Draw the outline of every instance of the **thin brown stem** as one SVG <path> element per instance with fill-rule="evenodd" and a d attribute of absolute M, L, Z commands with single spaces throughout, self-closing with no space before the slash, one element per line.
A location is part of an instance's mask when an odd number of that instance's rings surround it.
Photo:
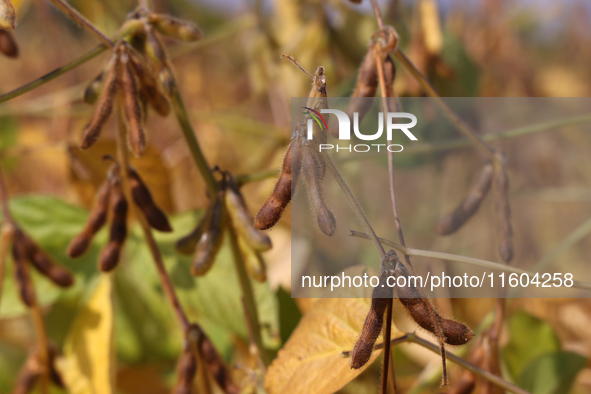
<path fill-rule="evenodd" d="M 383 29 L 384 26 L 383 21 L 382 15 L 377 3 L 377 0 L 371 0 L 371 2 L 373 9 L 379 28 L 379 29 Z"/>
<path fill-rule="evenodd" d="M 4 221 L 7 222 L 12 221 L 12 218 L 10 212 L 8 200 L 8 195 L 5 184 L 3 175 L 1 169 L 0 170 L 0 203 L 2 207 L 2 211 L 4 216 Z"/>
<path fill-rule="evenodd" d="M 121 180 L 126 198 L 131 204 L 134 215 L 139 222 L 147 242 L 165 293 L 171 304 L 185 333 L 189 328 L 189 321 L 182 307 L 174 289 L 172 282 L 166 271 L 161 255 L 151 230 L 145 218 L 133 201 L 131 190 L 129 184 L 129 157 L 126 140 L 126 126 L 121 108 L 123 107 L 122 97 L 120 93 L 118 111 L 119 129 L 117 143 L 118 159 L 122 174 Z"/>
<path fill-rule="evenodd" d="M 388 150 L 389 186 L 394 219 L 396 226 L 400 244 L 405 248 L 405 243 L 397 206 L 395 186 L 395 177 L 393 161 L 393 153 Z M 384 67 L 384 60 L 379 45 L 375 45 L 374 49 L 382 99 L 384 117 L 389 111 L 388 94 L 386 94 L 393 89 L 387 89 L 386 85 Z M 449 386 L 446 365 L 446 352 L 443 340 L 444 336 L 439 322 L 428 299 L 425 303 L 429 311 L 430 316 L 436 331 L 439 342 L 442 361 L 442 386 L 445 387 Z M 414 272 L 408 253 L 404 253 L 405 260 L 413 276 Z M 422 289 L 418 289 L 421 297 L 427 299 Z M 388 146 L 393 142 L 388 139 Z M 385 341 L 389 341 L 389 337 L 386 337 Z M 389 84 L 394 81 L 388 81 Z"/>
<path fill-rule="evenodd" d="M 376 249 L 379 253 L 382 261 L 382 267 L 384 264 L 386 253 L 382 245 L 358 202 L 334 163 L 332 159 L 326 152 L 322 152 L 322 156 L 323 156 L 331 173 L 339 185 L 349 203 L 353 209 L 364 228 L 369 233 L 368 237 L 373 243 Z"/>
<path fill-rule="evenodd" d="M 71 19 L 83 28 L 88 31 L 109 47 L 114 48 L 114 43 L 110 39 L 101 32 L 85 17 L 81 14 L 64 0 L 48 0 L 53 4 Z"/>
<path fill-rule="evenodd" d="M 11 242 L 12 236 L 12 231 L 13 227 L 11 223 L 5 222 L 3 226 L 1 231 L 0 250 L 0 307 L 1 303 L 3 291 L 3 286 L 5 273 L 5 269 L 8 251 L 9 246 Z"/>
<path fill-rule="evenodd" d="M 431 97 L 435 99 L 436 102 L 456 127 L 461 132 L 467 137 L 489 157 L 492 161 L 496 161 L 493 149 L 489 146 L 464 123 L 451 109 L 442 99 L 429 82 L 427 78 L 420 72 L 406 55 L 398 48 L 394 51 L 396 57 L 418 82 L 426 93 Z"/>

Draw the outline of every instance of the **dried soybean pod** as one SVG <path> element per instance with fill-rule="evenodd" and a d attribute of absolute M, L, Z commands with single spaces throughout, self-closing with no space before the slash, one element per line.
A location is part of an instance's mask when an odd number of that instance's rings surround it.
<path fill-rule="evenodd" d="M 437 223 L 434 229 L 435 233 L 439 235 L 446 235 L 451 234 L 459 229 L 467 220 L 473 216 L 478 209 L 481 203 L 489 191 L 493 178 L 494 168 L 492 163 L 486 163 L 482 169 L 475 182 L 472 186 L 467 196 L 463 199 L 455 210 L 441 218 Z"/>
<path fill-rule="evenodd" d="M 271 241 L 268 235 L 258 230 L 253 227 L 253 220 L 248 211 L 243 197 L 233 179 L 234 178 L 230 178 L 229 184 L 225 194 L 225 203 L 229 216 L 234 227 L 242 239 L 248 243 L 254 250 L 259 252 L 271 249 L 272 245 Z"/>
<path fill-rule="evenodd" d="M 81 149 L 86 149 L 93 145 L 99 137 L 103 127 L 109 118 L 112 112 L 115 97 L 120 87 L 119 72 L 121 65 L 119 58 L 118 51 L 116 51 L 112 58 L 113 66 L 107 72 L 104 79 L 103 90 L 100 95 L 94 111 L 93 116 L 90 122 L 86 127 L 83 134 L 81 145 Z"/>
<path fill-rule="evenodd" d="M 245 266 L 249 275 L 255 280 L 262 283 L 266 280 L 266 265 L 264 260 L 261 254 L 252 248 L 242 237 L 238 237 L 238 241 L 240 250 L 243 258 Z"/>
<path fill-rule="evenodd" d="M 36 270 L 45 276 L 58 286 L 63 287 L 69 287 L 74 283 L 74 279 L 72 275 L 68 270 L 54 262 L 28 235 L 22 232 L 18 236 L 19 240 L 22 244 L 25 252 L 28 259 Z"/>
<path fill-rule="evenodd" d="M 172 96 L 173 92 L 176 87 L 175 79 L 172 70 L 168 64 L 163 64 L 160 68 L 158 72 L 158 76 L 161 86 L 168 96 Z"/>
<path fill-rule="evenodd" d="M 304 139 L 300 133 L 296 131 L 297 135 L 292 138 L 290 145 L 291 149 L 290 156 L 291 185 L 290 193 L 292 197 L 295 193 L 301 172 L 302 159 L 302 155 Z M 299 130 L 302 125 L 301 122 L 296 129 Z"/>
<path fill-rule="evenodd" d="M 177 367 L 177 381 L 173 390 L 173 394 L 191 394 L 194 379 L 196 374 L 197 366 L 197 361 L 188 341 L 185 341 L 182 354 L 181 355 Z"/>
<path fill-rule="evenodd" d="M 168 63 L 168 57 L 163 43 L 158 35 L 154 33 L 152 26 L 148 24 L 144 24 L 144 30 L 146 34 L 146 52 L 152 59 L 155 63 L 159 65 Z"/>
<path fill-rule="evenodd" d="M 438 332 L 436 324 L 439 324 L 443 338 L 439 339 L 448 344 L 456 346 L 465 344 L 474 336 L 473 332 L 463 324 L 450 319 L 446 319 L 440 316 L 433 308 L 427 298 L 424 298 L 416 288 L 410 284 L 407 271 L 403 265 L 399 264 L 395 271 L 396 277 L 405 277 L 406 287 L 397 286 L 397 294 L 398 298 L 401 303 L 409 313 L 412 319 L 421 327 L 439 338 Z M 430 308 L 433 312 L 436 322 L 434 322 L 430 312 Z"/>
<path fill-rule="evenodd" d="M 122 70 L 121 79 L 122 88 L 124 93 L 124 111 L 128 129 L 128 136 L 130 145 L 135 155 L 140 156 L 143 152 L 145 148 L 145 134 L 142 122 L 143 113 L 139 98 L 139 91 L 138 82 L 131 67 L 129 59 L 129 49 L 124 45 L 121 55 Z"/>
<path fill-rule="evenodd" d="M 188 234 L 177 241 L 175 245 L 176 250 L 181 253 L 187 255 L 194 254 L 196 246 L 204 232 L 208 224 L 210 218 L 213 205 L 210 205 L 200 220 L 197 226 Z"/>
<path fill-rule="evenodd" d="M 24 364 L 21 368 L 16 378 L 12 392 L 12 394 L 27 394 L 33 391 L 39 377 L 41 373 L 41 366 L 38 359 L 38 352 L 30 352 Z"/>
<path fill-rule="evenodd" d="M 144 58 L 141 54 L 131 48 L 129 51 L 129 58 L 134 74 L 136 75 L 140 82 L 141 87 L 145 94 L 148 102 L 153 109 L 160 115 L 166 117 L 170 111 L 170 104 L 167 98 L 158 88 L 158 83 L 155 76 L 156 72 Z"/>
<path fill-rule="evenodd" d="M 204 365 L 206 365 L 215 381 L 225 394 L 240 394 L 241 390 L 232 380 L 229 370 L 224 364 L 212 343 L 206 335 L 199 329 L 200 333 L 198 343 L 198 348 Z"/>
<path fill-rule="evenodd" d="M 111 223 L 108 243 L 103 249 L 99 258 L 99 268 L 104 272 L 108 272 L 115 268 L 119 261 L 121 251 L 127 235 L 127 220 L 128 204 L 125 198 L 120 180 L 113 176 L 112 181 L 111 201 L 110 202 L 112 214 L 111 219 Z"/>
<path fill-rule="evenodd" d="M 18 46 L 11 32 L 1 29 L 0 30 L 0 52 L 4 53 L 8 57 L 14 58 L 18 57 L 19 53 Z"/>
<path fill-rule="evenodd" d="M 201 276 L 206 274 L 212 266 L 223 241 L 224 231 L 224 213 L 222 200 L 224 196 L 219 194 L 211 212 L 211 217 L 206 228 L 199 241 L 196 248 L 196 253 L 194 258 L 191 273 L 196 276 Z M 220 194 L 224 194 L 221 190 Z"/>
<path fill-rule="evenodd" d="M 148 20 L 160 33 L 184 41 L 196 41 L 202 38 L 203 34 L 199 28 L 194 23 L 177 18 L 164 14 L 157 14 L 153 13 L 148 16 Z"/>
<path fill-rule="evenodd" d="M 86 103 L 91 105 L 96 103 L 102 91 L 105 72 L 103 71 L 96 77 L 90 83 L 86 88 L 84 92 L 84 96 L 83 98 Z"/>
<path fill-rule="evenodd" d="M 165 214 L 154 202 L 151 193 L 135 169 L 129 167 L 129 181 L 133 199 L 138 207 L 146 218 L 151 227 L 163 232 L 172 232 L 173 230 Z"/>
<path fill-rule="evenodd" d="M 326 206 L 324 202 L 319 176 L 319 170 L 313 156 L 312 148 L 308 144 L 304 144 L 303 149 L 303 154 L 302 167 L 304 178 L 308 187 L 308 193 L 310 204 L 316 216 L 318 225 L 322 232 L 329 236 L 333 236 L 336 226 L 336 221 L 331 211 Z"/>
<path fill-rule="evenodd" d="M 372 101 L 367 99 L 375 96 L 377 89 L 378 83 L 377 64 L 375 55 L 373 49 L 373 44 L 370 44 L 359 69 L 355 88 L 345 111 L 350 118 L 353 119 L 353 114 L 357 112 L 359 125 L 372 106 Z M 331 127 L 331 133 L 334 137 L 338 137 L 339 130 L 335 122 Z M 351 123 L 351 132 L 353 132 L 353 123 Z"/>
<path fill-rule="evenodd" d="M 313 78 L 313 83 L 306 106 L 320 112 L 321 109 L 328 109 L 328 105 L 326 83 L 325 68 L 319 65 Z M 322 127 L 315 122 L 313 124 L 313 134 L 319 144 L 327 144 L 327 132 L 326 128 Z"/>
<path fill-rule="evenodd" d="M 15 229 L 12 248 L 12 258 L 13 256 L 15 278 L 21 299 L 26 306 L 32 307 L 35 301 L 34 289 L 32 285 L 28 270 L 26 259 L 26 253 L 22 244 L 22 241 L 18 235 L 19 230 Z"/>
<path fill-rule="evenodd" d="M 291 156 L 293 141 L 289 145 L 283 161 L 281 172 L 278 180 L 271 195 L 260 209 L 255 219 L 254 228 L 258 230 L 265 230 L 274 226 L 279 220 L 287 205 L 291 201 L 292 193 L 292 163 Z"/>
<path fill-rule="evenodd" d="M 15 10 L 10 0 L 0 0 L 0 28 L 7 30 L 14 30 L 16 27 L 16 15 Z"/>
<path fill-rule="evenodd" d="M 351 368 L 356 369 L 360 368 L 366 364 L 371 357 L 375 343 L 382 331 L 384 316 L 388 304 L 393 296 L 393 288 L 387 285 L 388 277 L 393 276 L 393 270 L 387 269 L 381 273 L 379 283 L 374 289 L 372 295 L 372 300 L 370 310 L 367 316 L 360 336 L 351 354 Z"/>
<path fill-rule="evenodd" d="M 103 183 L 97 192 L 94 204 L 84 229 L 74 238 L 73 238 L 68 247 L 67 253 L 70 257 L 75 258 L 81 256 L 88 248 L 94 235 L 103 227 L 107 220 L 111 188 L 111 182 L 108 177 Z"/>
<path fill-rule="evenodd" d="M 496 159 L 495 174 L 495 186 L 494 190 L 495 200 L 495 207 L 497 219 L 497 238 L 499 253 L 504 262 L 508 263 L 512 260 L 514 252 L 513 239 L 513 232 L 511 222 L 511 213 L 508 198 L 508 188 L 509 186 L 506 165 L 507 160 L 503 152 L 497 151 L 495 155 Z"/>

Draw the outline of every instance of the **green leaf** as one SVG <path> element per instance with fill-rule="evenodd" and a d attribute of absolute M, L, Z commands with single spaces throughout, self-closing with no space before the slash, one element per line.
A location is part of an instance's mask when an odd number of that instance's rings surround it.
<path fill-rule="evenodd" d="M 586 366 L 586 358 L 576 353 L 559 351 L 553 353 L 540 355 L 527 365 L 522 374 L 519 380 L 521 387 L 533 394 L 562 394 L 570 392 L 572 386 L 578 373 Z"/>
<path fill-rule="evenodd" d="M 166 267 L 171 276 L 176 292 L 184 308 L 191 318 L 202 323 L 207 334 L 216 337 L 214 332 L 207 332 L 207 327 L 216 327 L 223 328 L 236 334 L 247 340 L 248 336 L 241 299 L 241 289 L 234 268 L 231 251 L 228 243 L 224 242 L 212 269 L 203 277 L 192 277 L 190 271 L 192 256 L 183 256 L 176 252 L 174 245 L 177 240 L 191 231 L 197 223 L 201 213 L 188 212 L 170 217 L 173 233 L 154 233 Z M 146 291 L 152 293 L 153 297 L 166 302 L 150 253 L 139 226 L 134 226 L 128 242 L 126 254 L 128 259 L 125 264 L 131 276 L 140 280 Z M 252 282 L 261 324 L 270 329 L 263 332 L 263 339 L 266 346 L 272 348 L 279 346 L 278 335 L 279 329 L 277 300 L 267 283 Z"/>
<path fill-rule="evenodd" d="M 87 218 L 88 212 L 51 196 L 39 195 L 27 195 L 11 199 L 10 204 L 11 213 L 16 221 L 34 240 L 45 251 L 58 263 L 66 267 L 74 274 L 75 284 L 70 288 L 64 290 L 56 286 L 34 270 L 30 270 L 34 281 L 38 299 L 42 306 L 52 305 L 60 297 L 75 299 L 79 298 L 86 290 L 90 281 L 95 277 L 98 271 L 96 265 L 101 246 L 106 242 L 106 235 L 104 231 L 98 234 L 88 252 L 82 257 L 76 260 L 69 258 L 66 254 L 67 247 L 71 239 L 82 229 Z M 0 311 L 2 318 L 14 317 L 26 313 L 26 309 L 21 302 L 12 273 L 12 264 L 10 260 L 7 265 L 7 269 L 3 292 L 2 303 Z"/>
<path fill-rule="evenodd" d="M 276 295 L 279 303 L 279 313 L 280 335 L 282 343 L 286 343 L 290 336 L 297 326 L 302 316 L 302 315 L 294 299 L 281 287 L 277 291 Z"/>
<path fill-rule="evenodd" d="M 543 354 L 555 352 L 560 350 L 560 343 L 552 327 L 547 323 L 524 312 L 520 311 L 511 317 L 509 324 L 510 340 L 503 350 L 503 356 L 511 373 L 514 378 L 520 376 L 525 367 L 535 358 Z"/>

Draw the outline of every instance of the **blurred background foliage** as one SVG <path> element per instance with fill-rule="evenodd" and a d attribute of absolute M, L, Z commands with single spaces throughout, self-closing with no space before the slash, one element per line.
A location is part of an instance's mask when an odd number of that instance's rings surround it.
<path fill-rule="evenodd" d="M 293 54 L 308 71 L 322 64 L 327 70 L 329 96 L 350 96 L 369 37 L 377 28 L 367 0 L 357 6 L 342 0 L 212 1 L 152 0 L 154 10 L 194 21 L 205 31 L 205 39 L 194 44 L 169 43 L 182 94 L 208 161 L 240 175 L 277 168 L 289 139 L 289 98 L 307 95 L 309 81 L 300 71 L 278 57 L 283 53 Z M 386 21 L 397 28 L 401 46 L 443 96 L 590 96 L 591 35 L 590 8 L 587 1 L 408 1 L 381 1 Z M 53 257 L 76 273 L 76 286 L 65 291 L 57 290 L 44 279 L 34 276 L 45 313 L 50 336 L 61 348 L 81 306 L 98 283 L 97 256 L 108 234 L 101 232 L 86 257 L 72 262 L 64 252 L 69 241 L 82 227 L 97 187 L 103 179 L 107 165 L 99 160 L 104 153 L 114 153 L 115 126 L 104 129 L 108 137 L 83 154 L 77 147 L 80 135 L 92 109 L 82 102 L 83 90 L 108 58 L 104 54 L 32 92 L 0 105 L 0 159 L 6 174 L 15 218 Z M 190 261 L 173 252 L 173 242 L 191 229 L 207 202 L 203 182 L 194 165 L 174 118 L 148 118 L 149 147 L 145 156 L 133 162 L 154 194 L 156 202 L 170 214 L 175 232 L 156 237 L 188 315 L 200 323 L 228 364 L 237 366 L 235 380 L 244 387 L 252 383 L 246 327 L 228 248 L 224 248 L 211 274 L 197 280 L 189 275 Z M 590 334 L 591 304 L 584 300 L 519 300 L 511 305 L 502 339 L 504 377 L 535 393 L 583 393 L 591 391 Z M 132 231 L 115 282 L 117 386 L 120 393 L 166 393 L 174 380 L 174 370 L 182 339 L 137 226 Z M 20 49 L 20 59 L 0 58 L 0 94 L 10 91 L 89 51 L 97 42 L 44 0 L 22 0 L 18 12 L 19 26 L 15 33 Z M 313 300 L 293 300 L 289 297 L 291 248 L 288 211 L 280 226 L 270 232 L 275 247 L 266 255 L 269 265 L 269 283 L 255 287 L 267 347 L 277 349 L 289 336 L 301 314 L 313 307 Z M 0 312 L 0 392 L 8 392 L 34 338 L 32 327 L 21 305 L 9 269 L 3 291 Z M 554 147 L 576 144 L 580 153 L 591 151 L 590 136 L 573 138 L 566 135 L 551 133 L 532 137 L 536 158 L 515 168 L 521 179 L 562 187 L 560 156 L 552 154 Z M 435 392 L 438 384 L 438 356 L 415 346 L 396 346 L 398 382 L 405 393 Z M 133 0 L 72 0 L 71 4 L 107 34 L 113 34 L 136 4 Z M 566 218 L 561 211 L 546 215 L 556 234 L 566 236 L 578 223 L 573 220 L 591 215 L 589 186 L 567 195 L 559 194 L 559 203 L 568 204 Z M 429 162 L 413 169 L 412 177 L 421 177 L 424 184 L 448 171 L 463 174 L 461 188 L 466 188 L 472 176 L 461 171 L 474 163 L 474 154 L 442 154 L 438 172 Z M 441 311 L 477 327 L 494 302 L 487 300 L 436 300 Z M 377 392 L 379 369 L 377 363 L 344 388 L 347 393 Z M 256 212 L 274 185 L 273 179 L 248 184 L 244 189 L 250 209 Z M 400 96 L 419 96 L 423 93 L 412 78 L 399 67 L 395 88 Z M 589 256 L 591 242 L 588 236 L 572 253 Z M 590 185 L 588 169 L 578 168 L 579 184 Z M 411 187 L 401 192 L 403 200 L 412 198 L 421 188 Z M 411 225 L 409 240 L 421 233 Z M 451 371 L 452 381 L 462 371 L 454 366 Z M 454 186 L 447 187 L 452 202 Z"/>

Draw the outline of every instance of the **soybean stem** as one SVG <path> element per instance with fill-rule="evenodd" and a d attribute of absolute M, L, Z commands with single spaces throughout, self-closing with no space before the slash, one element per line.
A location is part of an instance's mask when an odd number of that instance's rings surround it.
<path fill-rule="evenodd" d="M 81 14 L 64 0 L 48 0 L 53 4 L 71 19 L 83 28 L 87 30 L 101 41 L 108 47 L 114 48 L 114 43 L 94 26 L 88 19 Z"/>
<path fill-rule="evenodd" d="M 108 44 L 101 44 L 94 49 L 69 63 L 54 70 L 35 80 L 4 94 L 0 95 L 0 103 L 10 100 L 33 90 L 93 59 L 108 49 Z M 191 45 L 185 46 L 190 49 L 180 50 L 180 46 L 174 47 L 172 53 L 173 58 L 184 54 L 190 51 L 218 41 L 227 37 L 243 29 L 249 28 L 254 24 L 252 18 L 246 19 L 246 16 L 239 29 L 237 29 L 232 22 L 225 25 L 209 37 Z M 115 35 L 114 41 L 132 32 L 135 26 L 131 24 L 131 28 L 126 29 L 126 25 L 123 26 L 119 33 Z"/>
<path fill-rule="evenodd" d="M 429 251 L 405 247 L 384 238 L 378 238 L 380 242 L 410 256 L 419 256 L 444 260 L 453 261 L 470 264 L 490 269 L 519 274 L 525 274 L 532 278 L 537 272 L 533 272 L 524 270 L 514 267 L 486 260 L 464 256 L 441 252 Z M 576 288 L 586 290 L 591 290 L 591 282 L 573 281 L 573 288 Z M 372 239 L 366 234 L 355 230 L 351 230 L 351 236 L 367 239 Z"/>
<path fill-rule="evenodd" d="M 171 99 L 173 109 L 175 113 L 184 137 L 195 163 L 206 183 L 211 196 L 215 196 L 217 192 L 217 183 L 215 179 L 204 155 L 201 149 L 190 121 L 175 80 L 173 92 Z"/>
<path fill-rule="evenodd" d="M 262 342 L 260 322 L 256 303 L 252 287 L 246 271 L 245 266 L 238 242 L 237 234 L 232 226 L 227 226 L 233 257 L 233 260 L 238 277 L 244 299 L 245 311 L 245 318 L 255 344 L 262 360 L 266 367 L 271 361 L 271 357 L 265 349 Z"/>
<path fill-rule="evenodd" d="M 129 158 L 126 141 L 126 125 L 123 116 L 123 112 L 121 109 L 124 104 L 121 95 L 118 97 L 119 105 L 117 109 L 117 113 L 119 122 L 119 129 L 117 141 L 118 159 L 122 174 L 121 181 L 127 201 L 129 201 L 133 211 L 134 215 L 139 222 L 147 242 L 165 293 L 171 304 L 185 333 L 189 328 L 189 321 L 178 299 L 171 280 L 166 271 L 161 254 L 146 219 L 134 203 L 129 183 Z"/>
<path fill-rule="evenodd" d="M 418 82 L 426 93 L 433 98 L 443 111 L 447 115 L 457 128 L 487 155 L 493 162 L 496 161 L 493 150 L 460 119 L 442 99 L 432 86 L 427 79 L 414 65 L 398 47 L 394 52 L 396 56 L 404 66 Z"/>

